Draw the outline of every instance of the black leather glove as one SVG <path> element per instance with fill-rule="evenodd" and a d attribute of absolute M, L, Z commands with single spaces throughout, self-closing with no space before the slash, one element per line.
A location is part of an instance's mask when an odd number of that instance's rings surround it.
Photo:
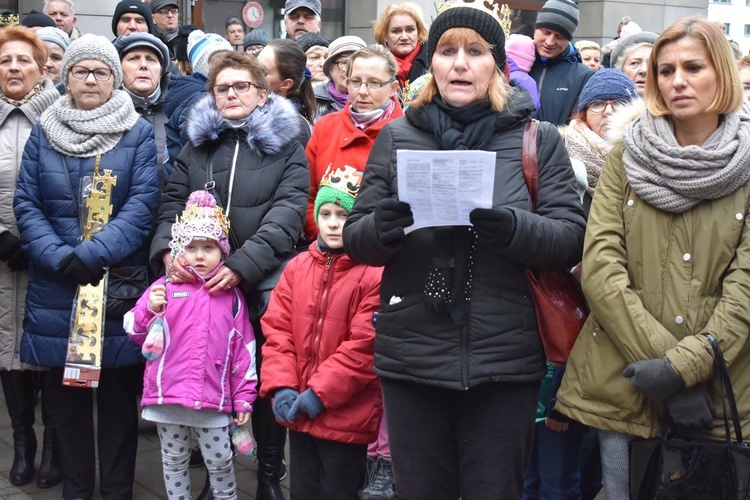
<path fill-rule="evenodd" d="M 7 261 L 21 248 L 21 240 L 9 231 L 0 234 L 0 260 Z"/>
<path fill-rule="evenodd" d="M 19 247 L 17 251 L 10 258 L 7 263 L 8 267 L 13 271 L 17 272 L 22 271 L 27 269 L 29 261 L 23 249 Z"/>
<path fill-rule="evenodd" d="M 413 215 L 409 204 L 392 198 L 388 198 L 379 201 L 376 205 L 374 215 L 376 232 L 378 237 L 384 245 L 391 245 L 399 243 L 403 240 L 405 234 L 403 229 L 414 224 Z"/>
<path fill-rule="evenodd" d="M 80 285 L 96 285 L 103 278 L 104 272 L 103 268 L 100 272 L 92 272 L 74 252 L 73 252 L 61 262 L 61 270 L 64 276 L 71 281 L 79 284 Z"/>
<path fill-rule="evenodd" d="M 511 209 L 503 207 L 489 209 L 479 208 L 474 208 L 470 214 L 470 221 L 478 235 L 487 240 L 497 248 L 505 248 L 510 242 L 514 234 L 516 222 L 515 215 Z"/>
<path fill-rule="evenodd" d="M 674 423 L 691 427 L 707 430 L 712 430 L 714 426 L 713 419 L 716 414 L 716 408 L 704 386 L 701 383 L 688 389 L 684 389 L 665 401 L 669 413 Z"/>
<path fill-rule="evenodd" d="M 666 357 L 658 359 L 639 361 L 629 364 L 622 373 L 624 377 L 629 378 L 631 383 L 636 389 L 647 397 L 659 401 L 664 401 L 677 393 L 684 388 L 684 383 L 681 377 L 672 366 L 670 362 Z"/>

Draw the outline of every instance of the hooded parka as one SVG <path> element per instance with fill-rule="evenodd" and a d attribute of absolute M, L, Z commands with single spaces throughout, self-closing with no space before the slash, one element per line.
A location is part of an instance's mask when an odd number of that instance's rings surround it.
<path fill-rule="evenodd" d="M 209 95 L 194 105 L 187 120 L 189 141 L 176 160 L 174 169 L 162 195 L 157 229 L 151 247 L 151 259 L 159 268 L 162 256 L 169 248 L 172 224 L 177 214 L 181 213 L 191 192 L 205 188 L 207 181 L 207 166 L 212 162 L 216 194 L 231 222 L 231 231 L 241 248 L 235 248 L 224 264 L 242 276 L 241 288 L 246 292 L 254 289 L 265 277 L 270 276 L 291 258 L 302 231 L 309 193 L 310 178 L 303 146 L 295 139 L 300 127 L 299 116 L 287 100 L 272 94 L 264 106 L 256 108 L 239 128 L 229 127 L 215 105 L 213 96 Z"/>
<path fill-rule="evenodd" d="M 591 312 L 571 353 L 555 410 L 592 427 L 644 437 L 659 436 L 664 406 L 643 396 L 621 373 L 630 362 L 667 357 L 680 374 L 687 388 L 704 382 L 718 410 L 711 435 L 724 438 L 723 411 L 713 370 L 713 358 L 706 333 L 718 338 L 728 365 L 744 433 L 750 432 L 750 345 L 747 341 L 750 334 L 750 227 L 745 223 L 750 211 L 750 184 L 745 184 L 730 195 L 716 200 L 707 200 L 682 213 L 672 213 L 659 210 L 641 200 L 629 185 L 622 160 L 624 147 L 621 142 L 612 152 L 605 163 L 591 208 L 584 250 L 582 284 Z"/>

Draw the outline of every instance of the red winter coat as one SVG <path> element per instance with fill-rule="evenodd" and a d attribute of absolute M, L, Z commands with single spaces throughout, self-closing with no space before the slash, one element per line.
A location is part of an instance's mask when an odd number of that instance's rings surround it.
<path fill-rule="evenodd" d="M 368 444 L 376 439 L 382 412 L 379 380 L 373 372 L 374 338 L 373 316 L 380 308 L 379 290 L 382 269 L 356 263 L 344 254 L 337 255 L 323 254 L 315 242 L 309 249 L 289 262 L 272 294 L 268 309 L 262 319 L 262 328 L 266 341 L 262 348 L 263 362 L 261 366 L 261 396 L 270 396 L 279 388 L 293 388 L 301 393 L 310 387 L 320 399 L 325 409 L 313 420 L 303 413 L 288 428 L 320 438 L 345 443 Z"/>
<path fill-rule="evenodd" d="M 362 172 L 364 171 L 369 155 L 376 138 L 384 125 L 392 120 L 403 116 L 403 111 L 397 100 L 390 119 L 378 121 L 364 130 L 357 129 L 349 116 L 351 103 L 347 102 L 345 109 L 323 116 L 316 124 L 306 149 L 310 170 L 310 195 L 305 226 L 305 234 L 308 240 L 314 241 L 318 233 L 314 215 L 314 204 L 320 182 L 330 164 L 332 170 L 348 165 Z"/>

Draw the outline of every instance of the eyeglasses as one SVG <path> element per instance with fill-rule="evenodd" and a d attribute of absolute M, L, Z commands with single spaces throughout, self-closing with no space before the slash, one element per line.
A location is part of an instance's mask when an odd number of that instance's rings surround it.
<path fill-rule="evenodd" d="M 168 15 L 170 14 L 176 16 L 179 14 L 179 9 L 175 8 L 161 8 L 163 9 L 158 9 L 154 12 L 164 15 Z"/>
<path fill-rule="evenodd" d="M 344 58 L 333 62 L 332 64 L 336 66 L 339 70 L 343 72 L 346 71 L 348 64 L 348 58 Z"/>
<path fill-rule="evenodd" d="M 376 81 L 362 81 L 358 79 L 347 79 L 347 85 L 350 90 L 359 90 L 364 83 L 368 90 L 374 91 L 388 85 L 393 82 L 393 80 L 380 82 Z"/>
<path fill-rule="evenodd" d="M 98 68 L 93 70 L 80 66 L 72 66 L 70 70 L 70 75 L 79 80 L 87 80 L 89 75 L 93 74 L 96 81 L 102 82 L 107 81 L 112 77 L 113 73 L 112 69 L 102 68 Z"/>
<path fill-rule="evenodd" d="M 263 88 L 251 82 L 247 81 L 234 82 L 236 83 L 229 85 L 214 85 L 212 88 L 212 92 L 214 96 L 226 96 L 231 88 L 234 90 L 235 94 L 243 94 L 248 92 L 252 86 L 260 90 L 263 90 Z"/>
<path fill-rule="evenodd" d="M 614 111 L 624 106 L 628 101 L 624 100 L 594 100 L 589 103 L 587 109 L 595 113 L 602 113 L 606 109 L 607 105 L 611 106 L 613 111 Z"/>

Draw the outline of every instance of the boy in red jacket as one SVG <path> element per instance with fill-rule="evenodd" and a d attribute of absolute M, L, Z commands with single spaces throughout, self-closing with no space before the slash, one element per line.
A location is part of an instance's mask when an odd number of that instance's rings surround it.
<path fill-rule="evenodd" d="M 353 205 L 363 174 L 350 166 L 324 174 L 313 208 L 320 235 L 307 251 L 290 261 L 272 295 L 268 309 L 261 321 L 266 338 L 261 369 L 261 396 L 273 395 L 273 410 L 278 421 L 290 429 L 291 478 L 290 485 L 292 498 L 358 498 L 357 493 L 365 479 L 367 445 L 377 437 L 382 411 L 379 381 L 373 371 L 375 332 L 373 322 L 380 305 L 379 295 L 381 269 L 353 262 L 344 252 L 342 234 L 344 222 Z"/>

